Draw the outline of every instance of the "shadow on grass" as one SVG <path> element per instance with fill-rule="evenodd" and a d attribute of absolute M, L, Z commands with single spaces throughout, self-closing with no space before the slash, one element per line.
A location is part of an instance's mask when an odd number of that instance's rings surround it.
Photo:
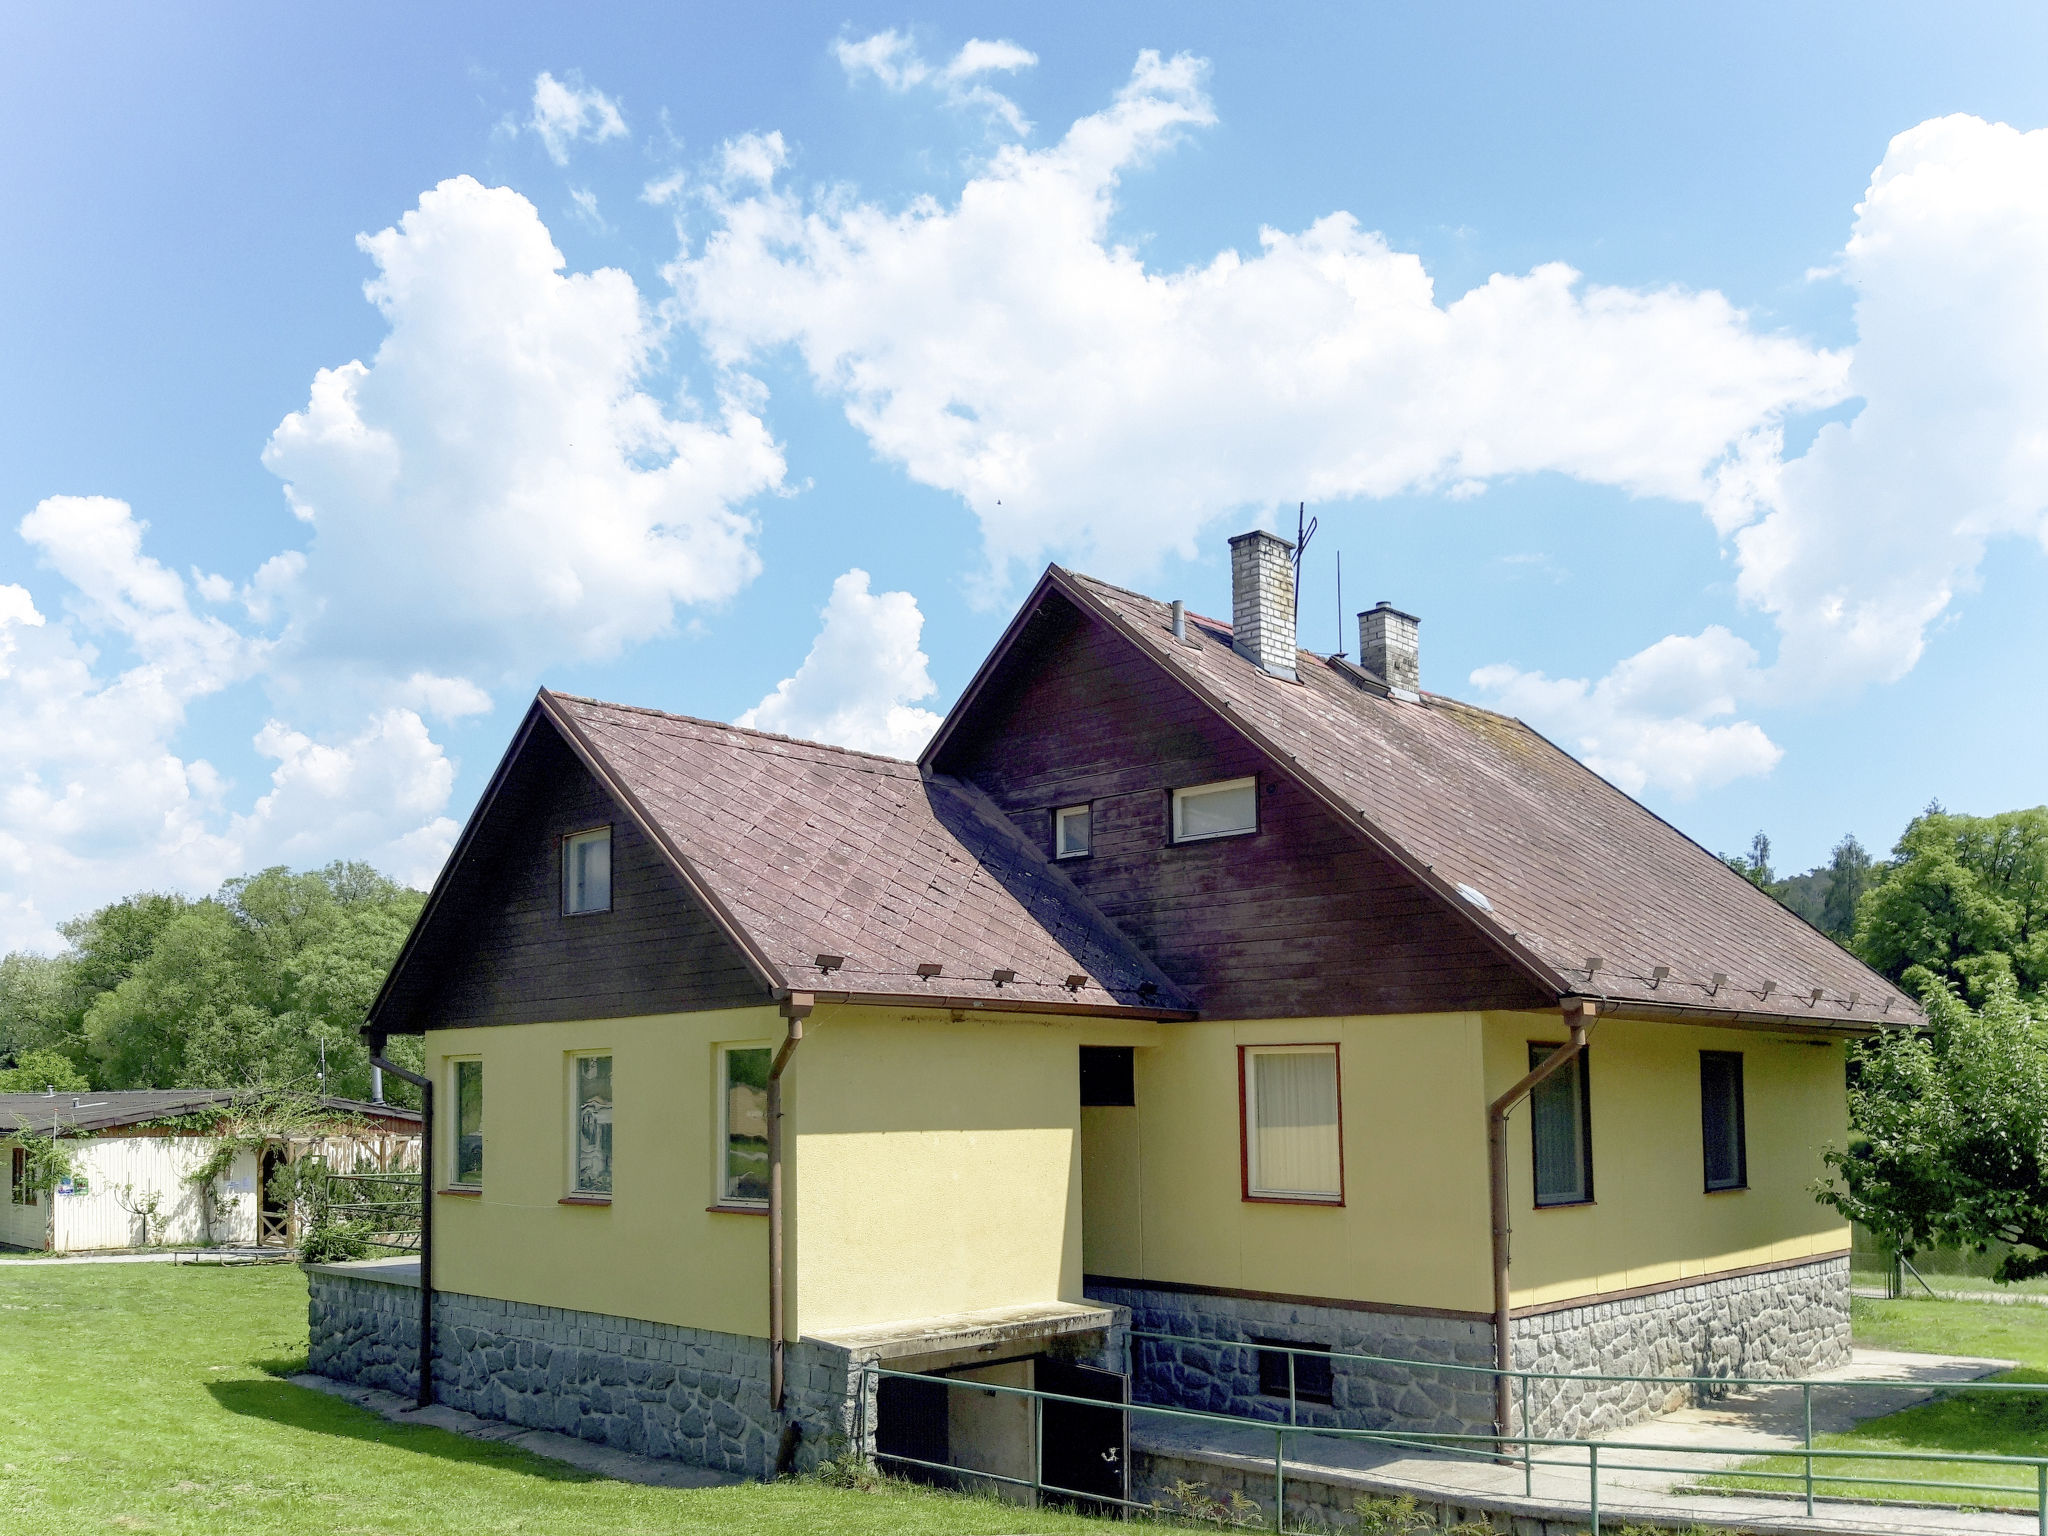
<path fill-rule="evenodd" d="M 207 1383 L 207 1390 L 223 1409 L 241 1416 L 266 1420 L 291 1429 L 388 1446 L 395 1450 L 525 1475 L 552 1482 L 581 1483 L 604 1481 L 599 1474 L 556 1462 L 504 1443 L 474 1440 L 430 1425 L 394 1423 L 356 1404 L 280 1380 L 237 1380 Z"/>

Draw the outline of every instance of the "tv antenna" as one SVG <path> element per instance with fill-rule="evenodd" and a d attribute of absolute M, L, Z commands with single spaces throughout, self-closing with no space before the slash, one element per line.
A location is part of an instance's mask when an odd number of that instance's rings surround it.
<path fill-rule="evenodd" d="M 1304 554 L 1319 526 L 1319 520 L 1306 518 L 1305 501 L 1298 503 L 1298 523 L 1297 538 L 1292 558 L 1295 580 L 1294 611 L 1298 629 L 1301 568 Z"/>

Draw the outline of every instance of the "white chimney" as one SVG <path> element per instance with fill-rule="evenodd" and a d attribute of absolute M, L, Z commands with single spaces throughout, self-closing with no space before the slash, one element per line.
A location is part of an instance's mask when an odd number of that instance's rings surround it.
<path fill-rule="evenodd" d="M 1392 690 L 1412 695 L 1419 694 L 1419 618 L 1392 608 L 1384 599 L 1372 609 L 1358 614 L 1361 667 L 1381 678 Z"/>
<path fill-rule="evenodd" d="M 1270 674 L 1291 681 L 1297 680 L 1296 657 L 1295 585 L 1291 543 L 1271 533 L 1258 530 L 1231 538 L 1233 593 L 1233 649 Z"/>

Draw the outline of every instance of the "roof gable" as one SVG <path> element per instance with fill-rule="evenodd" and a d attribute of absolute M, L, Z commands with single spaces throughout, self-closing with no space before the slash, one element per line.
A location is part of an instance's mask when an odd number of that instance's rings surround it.
<path fill-rule="evenodd" d="M 1435 695 L 1416 703 L 1389 697 L 1358 670 L 1301 652 L 1298 684 L 1272 678 L 1234 653 L 1227 624 L 1190 615 L 1188 643 L 1173 640 L 1167 605 L 1053 566 L 928 747 L 923 761 L 937 764 L 1044 618 L 1054 593 L 1120 634 L 1263 753 L 1276 769 L 1311 791 L 1419 882 L 1556 997 L 1603 997 L 1638 1009 L 1864 1030 L 1917 1013 L 1898 990 L 1669 825 L 1518 721 Z"/>

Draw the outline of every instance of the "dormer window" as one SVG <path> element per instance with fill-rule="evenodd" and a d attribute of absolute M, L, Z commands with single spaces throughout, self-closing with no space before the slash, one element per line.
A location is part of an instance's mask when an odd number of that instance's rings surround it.
<path fill-rule="evenodd" d="M 1181 843 L 1248 834 L 1258 831 L 1256 781 L 1253 776 L 1176 789 L 1172 793 L 1172 841 Z"/>
<path fill-rule="evenodd" d="M 1054 812 L 1055 852 L 1057 859 L 1067 859 L 1087 856 L 1091 850 L 1091 807 L 1088 803 L 1060 808 Z"/>
<path fill-rule="evenodd" d="M 607 911 L 611 906 L 611 828 L 607 826 L 571 834 L 563 839 L 563 911 L 567 916 Z"/>

